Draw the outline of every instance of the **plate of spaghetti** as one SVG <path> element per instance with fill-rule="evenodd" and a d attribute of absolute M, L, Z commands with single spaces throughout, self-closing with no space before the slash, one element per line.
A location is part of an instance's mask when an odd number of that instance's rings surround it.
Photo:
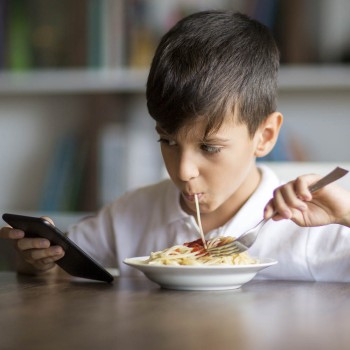
<path fill-rule="evenodd" d="M 276 260 L 264 258 L 253 258 L 246 252 L 224 257 L 216 257 L 209 254 L 204 247 L 203 243 L 200 239 L 195 241 L 173 246 L 162 251 L 152 252 L 149 256 L 129 258 L 124 260 L 124 263 L 143 272 L 146 277 L 159 285 L 163 288 L 181 290 L 222 290 L 239 288 L 244 284 L 252 280 L 259 271 L 277 263 Z M 219 237 L 206 242 L 208 247 L 221 245 L 235 238 L 231 237 Z"/>

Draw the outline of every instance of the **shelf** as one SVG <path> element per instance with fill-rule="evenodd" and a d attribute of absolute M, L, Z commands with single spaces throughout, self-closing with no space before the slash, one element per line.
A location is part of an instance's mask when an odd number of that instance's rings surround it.
<path fill-rule="evenodd" d="M 131 92 L 135 93 L 140 92 L 144 92 L 148 73 L 148 70 L 144 69 L 136 70 L 137 69 L 93 70 L 71 70 L 41 70 L 19 73 L 12 73 L 6 72 L 0 73 L 0 95 L 29 94 L 54 94 L 112 92 Z"/>
<path fill-rule="evenodd" d="M 0 95 L 33 94 L 55 94 L 106 93 L 144 93 L 148 73 L 148 69 L 126 69 L 102 70 L 52 70 L 34 71 L 19 73 L 14 73 L 4 72 L 0 73 Z M 346 90 L 350 90 L 350 66 L 320 66 L 283 66 L 280 70 L 279 87 L 281 91 L 306 90 L 327 90 L 331 89 Z"/>

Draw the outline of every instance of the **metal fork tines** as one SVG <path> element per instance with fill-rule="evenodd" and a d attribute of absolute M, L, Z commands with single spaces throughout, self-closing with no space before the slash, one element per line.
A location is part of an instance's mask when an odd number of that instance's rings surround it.
<path fill-rule="evenodd" d="M 211 247 L 207 249 L 208 253 L 213 256 L 219 257 L 224 256 L 235 254 L 245 251 L 252 246 L 256 239 L 260 230 L 264 224 L 272 218 L 276 213 L 273 213 L 270 218 L 261 220 L 259 223 L 236 239 L 228 243 L 218 246 Z M 348 170 L 337 167 L 331 172 L 327 175 L 323 177 L 314 184 L 310 185 L 309 190 L 313 193 L 332 182 L 334 182 L 348 173 Z"/>
<path fill-rule="evenodd" d="M 256 239 L 258 233 L 262 227 L 269 219 L 263 219 L 255 226 L 245 233 L 240 236 L 239 238 L 232 241 L 221 246 L 213 247 L 207 250 L 212 256 L 217 257 L 230 255 L 239 253 L 245 251 L 250 248 L 252 244 Z"/>

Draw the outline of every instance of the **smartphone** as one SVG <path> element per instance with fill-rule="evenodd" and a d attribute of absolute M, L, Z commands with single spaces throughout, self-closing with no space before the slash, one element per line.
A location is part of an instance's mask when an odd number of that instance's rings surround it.
<path fill-rule="evenodd" d="M 14 214 L 6 213 L 2 215 L 4 221 L 14 228 L 19 229 L 24 231 L 26 237 L 40 237 L 48 239 L 52 245 L 57 245 L 62 247 L 65 252 L 64 257 L 55 262 L 58 265 L 69 274 L 73 276 L 78 277 L 111 283 L 114 279 L 112 275 L 96 261 L 75 244 L 75 243 L 63 234 L 59 229 L 43 218 L 20 215 Z"/>

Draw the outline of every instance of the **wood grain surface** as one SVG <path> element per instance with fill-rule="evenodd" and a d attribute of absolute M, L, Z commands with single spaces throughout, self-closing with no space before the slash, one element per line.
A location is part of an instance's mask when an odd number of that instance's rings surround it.
<path fill-rule="evenodd" d="M 256 350 L 317 349 L 348 350 L 350 346 L 350 284 L 283 281 L 252 281 L 238 290 L 224 291 L 178 291 L 162 289 L 143 277 L 133 278 L 119 277 L 111 285 L 79 279 L 72 279 L 59 276 L 19 276 L 11 272 L 1 272 L 0 277 L 0 349 L 33 349 L 37 350 L 80 349 L 111 349 L 194 350 L 219 349 Z"/>

